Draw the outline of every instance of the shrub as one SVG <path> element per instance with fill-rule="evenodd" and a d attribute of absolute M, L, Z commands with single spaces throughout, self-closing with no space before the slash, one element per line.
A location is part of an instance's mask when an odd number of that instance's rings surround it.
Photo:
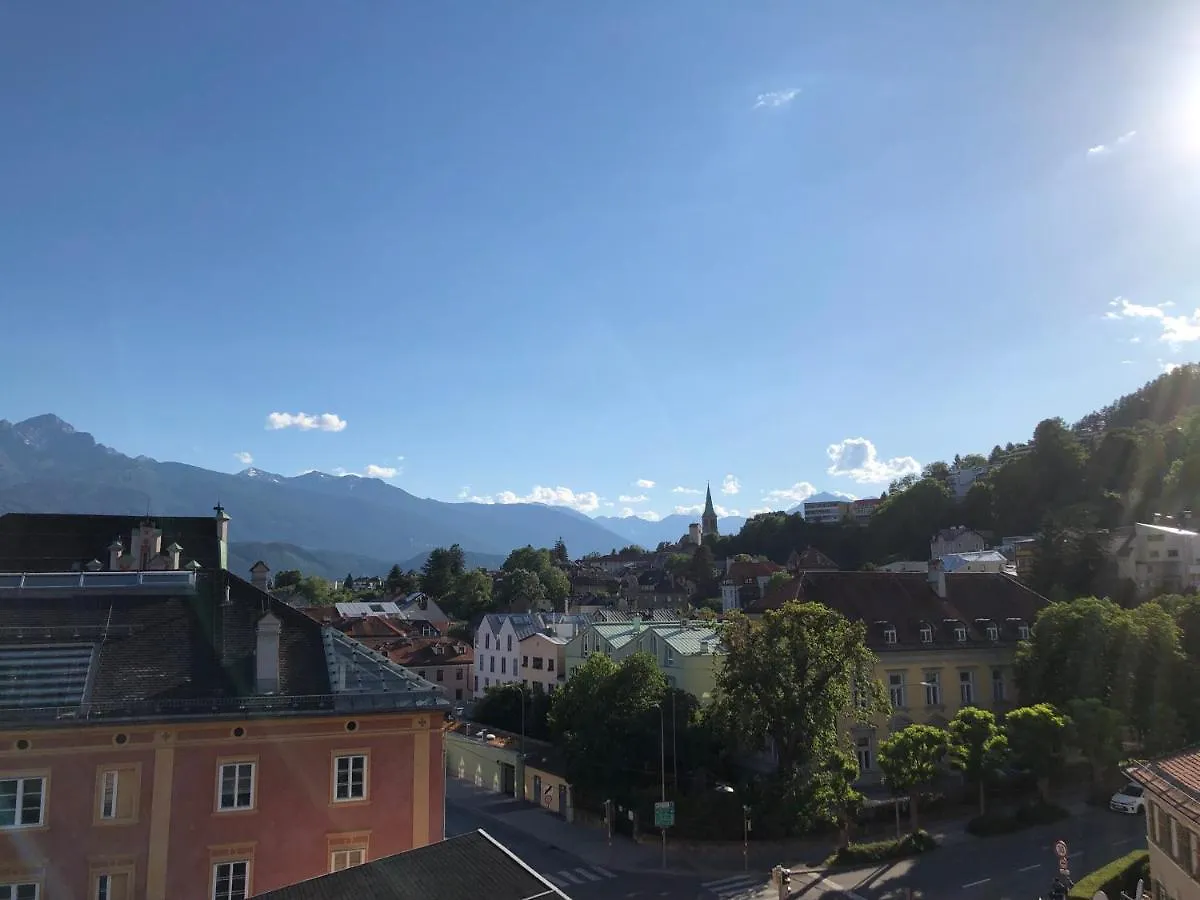
<path fill-rule="evenodd" d="M 935 839 L 924 830 L 918 830 L 901 838 L 868 843 L 851 843 L 844 847 L 840 848 L 825 860 L 825 865 L 842 865 L 881 862 L 920 854 L 934 849 L 937 845 Z"/>
<path fill-rule="evenodd" d="M 1090 900 L 1101 889 L 1111 898 L 1120 897 L 1123 892 L 1132 895 L 1139 879 L 1149 880 L 1149 869 L 1148 850 L 1136 850 L 1107 864 L 1080 879 L 1071 889 L 1068 896 L 1072 900 Z"/>

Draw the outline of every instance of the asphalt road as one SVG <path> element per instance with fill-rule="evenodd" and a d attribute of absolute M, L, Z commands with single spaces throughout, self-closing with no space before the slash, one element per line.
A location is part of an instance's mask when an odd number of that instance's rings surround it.
<path fill-rule="evenodd" d="M 573 900 L 609 900 L 616 897 L 626 900 L 760 900 L 767 897 L 775 898 L 778 893 L 766 889 L 766 874 L 749 874 L 710 879 L 694 876 L 654 873 L 630 873 L 590 864 L 563 849 L 543 843 L 524 832 L 446 800 L 446 832 L 448 837 L 482 828 L 506 846 L 526 863 L 554 883 Z"/>
<path fill-rule="evenodd" d="M 928 855 L 879 866 L 833 873 L 823 879 L 801 875 L 794 879 L 792 897 L 807 900 L 903 900 L 909 887 L 917 900 L 951 897 L 961 900 L 1035 900 L 1046 895 L 1058 866 L 1053 843 L 1059 839 L 1067 841 L 1071 873 L 1076 879 L 1119 856 L 1146 846 L 1144 818 L 1095 810 L 1054 825 L 1043 826 L 1015 834 L 967 841 L 943 847 Z"/>

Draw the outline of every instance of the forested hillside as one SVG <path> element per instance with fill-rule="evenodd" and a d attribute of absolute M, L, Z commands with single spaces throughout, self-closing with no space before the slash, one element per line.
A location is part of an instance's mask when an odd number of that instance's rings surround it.
<path fill-rule="evenodd" d="M 1056 587 L 1070 595 L 1107 594 L 1116 591 L 1098 532 L 1145 519 L 1157 513 L 1185 518 L 1200 499 L 1200 365 L 1181 366 L 1069 427 L 1061 418 L 1041 421 L 1029 441 L 992 449 L 986 459 L 980 452 L 928 464 L 920 477 L 910 476 L 891 485 L 869 526 L 808 524 L 798 515 L 771 512 L 751 519 L 739 534 L 717 539 L 713 549 L 717 558 L 740 553 L 763 554 L 782 563 L 792 550 L 814 544 L 847 570 L 903 559 L 928 559 L 930 537 L 941 528 L 959 524 L 1000 536 L 1042 534 L 1041 555 L 1036 587 L 1048 591 Z M 946 482 L 955 465 L 974 465 L 989 461 L 993 469 L 970 488 L 962 502 L 956 502 Z"/>

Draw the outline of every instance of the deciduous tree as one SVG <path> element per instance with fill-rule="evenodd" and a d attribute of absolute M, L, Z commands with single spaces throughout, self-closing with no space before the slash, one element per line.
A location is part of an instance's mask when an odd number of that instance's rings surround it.
<path fill-rule="evenodd" d="M 1010 711 L 1005 717 L 1004 724 L 1013 758 L 1016 763 L 1034 774 L 1038 782 L 1038 789 L 1043 802 L 1049 799 L 1049 785 L 1052 778 L 1061 768 L 1067 723 L 1065 719 L 1052 704 L 1040 703 Z"/>
<path fill-rule="evenodd" d="M 960 709 L 948 726 L 949 753 L 955 767 L 961 770 L 968 782 L 977 785 L 980 814 L 985 813 L 986 797 L 986 784 L 991 774 L 997 771 L 1003 764 L 1008 748 L 1007 737 L 1000 731 L 994 714 L 987 710 L 969 706 Z"/>
<path fill-rule="evenodd" d="M 915 832 L 919 827 L 919 796 L 922 789 L 928 787 L 936 776 L 938 769 L 948 750 L 948 734 L 943 730 L 930 725 L 912 724 L 888 736 L 879 744 L 878 761 L 885 783 L 896 796 L 908 794 L 910 805 L 910 825 Z"/>

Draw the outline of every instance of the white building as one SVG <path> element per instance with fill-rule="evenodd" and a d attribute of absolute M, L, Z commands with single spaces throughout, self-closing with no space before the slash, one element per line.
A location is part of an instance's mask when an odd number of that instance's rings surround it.
<path fill-rule="evenodd" d="M 944 570 L 948 573 L 994 573 L 1003 574 L 1008 573 L 1011 568 L 1009 561 L 1002 553 L 994 550 L 981 551 L 949 554 L 942 558 Z"/>
<path fill-rule="evenodd" d="M 585 616 L 556 613 L 487 614 L 481 621 L 475 633 L 475 670 L 473 684 L 475 695 L 479 696 L 490 687 L 521 681 L 527 685 L 539 684 L 544 688 L 557 684 L 557 676 L 562 670 L 562 647 L 579 631 L 589 624 Z"/>
<path fill-rule="evenodd" d="M 841 523 L 851 516 L 852 504 L 849 500 L 834 500 L 832 501 L 806 501 L 803 505 L 803 513 L 805 521 L 817 523 Z"/>
<path fill-rule="evenodd" d="M 986 549 L 986 541 L 978 532 L 968 529 L 964 526 L 956 526 L 951 528 L 943 529 L 933 537 L 930 547 L 930 559 L 940 559 L 952 554 L 971 553 L 982 551 Z"/>
<path fill-rule="evenodd" d="M 976 467 L 966 467 L 952 470 L 947 478 L 946 483 L 956 500 L 960 501 L 964 499 L 971 486 L 990 472 L 992 467 L 988 465 Z"/>
<path fill-rule="evenodd" d="M 1142 592 L 1161 590 L 1175 592 L 1200 587 L 1200 532 L 1154 524 L 1138 523 L 1133 526 L 1133 533 L 1118 536 L 1113 550 L 1116 557 L 1119 577 L 1131 579 Z"/>

